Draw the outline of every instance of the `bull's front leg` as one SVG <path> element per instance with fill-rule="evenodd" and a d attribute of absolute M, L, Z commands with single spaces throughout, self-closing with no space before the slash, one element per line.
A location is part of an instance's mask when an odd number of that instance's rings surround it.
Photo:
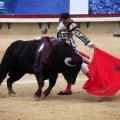
<path fill-rule="evenodd" d="M 37 74 L 36 76 L 38 84 L 38 88 L 36 92 L 35 93 L 35 100 L 40 100 L 41 95 L 42 93 L 42 89 L 44 85 L 44 82 L 42 74 Z"/>
<path fill-rule="evenodd" d="M 42 93 L 42 89 L 44 85 L 44 81 L 43 83 L 39 83 L 38 85 L 38 89 L 35 93 L 35 100 L 38 100 L 36 101 L 40 100 L 41 95 Z"/>
<path fill-rule="evenodd" d="M 50 94 L 51 91 L 55 84 L 57 79 L 57 75 L 53 78 L 49 78 L 49 85 L 47 89 L 42 93 L 41 98 L 42 99 L 43 99 Z"/>

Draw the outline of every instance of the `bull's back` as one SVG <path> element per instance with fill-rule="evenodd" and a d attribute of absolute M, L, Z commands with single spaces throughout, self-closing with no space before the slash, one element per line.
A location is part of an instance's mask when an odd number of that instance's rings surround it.
<path fill-rule="evenodd" d="M 7 49 L 3 57 L 1 64 L 5 64 L 7 60 L 7 62 L 8 66 L 17 67 L 15 68 L 22 69 L 27 69 L 25 70 L 31 69 L 34 63 L 35 58 L 35 54 L 38 47 L 41 43 L 43 41 L 32 40 L 28 41 L 18 40 L 14 42 L 7 48 Z"/>
<path fill-rule="evenodd" d="M 24 55 L 22 54 L 26 55 L 25 54 L 27 55 L 28 53 L 32 53 L 31 54 L 36 51 L 37 47 L 39 46 L 40 42 L 35 40 L 27 41 L 18 40 L 14 42 L 8 47 L 9 48 L 5 51 L 10 54 L 13 53 L 13 55 L 22 55 L 20 54 Z"/>

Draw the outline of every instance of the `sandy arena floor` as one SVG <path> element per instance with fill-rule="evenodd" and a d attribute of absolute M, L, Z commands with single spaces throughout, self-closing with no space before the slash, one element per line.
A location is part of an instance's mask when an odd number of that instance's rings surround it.
<path fill-rule="evenodd" d="M 76 84 L 72 87 L 73 94 L 71 95 L 65 96 L 61 96 L 57 95 L 57 92 L 64 89 L 66 87 L 66 83 L 61 74 L 60 74 L 56 84 L 52 91 L 50 95 L 43 100 L 39 101 L 35 101 L 34 98 L 34 92 L 35 92 L 37 88 L 37 84 L 34 76 L 29 74 L 25 75 L 22 79 L 15 83 L 13 86 L 14 89 L 17 94 L 13 97 L 12 96 L 8 96 L 6 82 L 6 78 L 0 88 L 0 120 L 120 120 L 120 92 L 119 92 L 113 96 L 109 97 L 101 97 L 92 95 L 87 93 L 82 87 L 87 79 L 84 75 L 80 72 L 77 78 Z M 87 34 L 88 38 L 96 44 L 98 48 L 99 48 L 119 58 L 120 56 L 120 39 L 119 37 L 115 37 L 114 38 L 112 34 L 96 34 L 98 35 Z M 11 36 L 2 36 L 1 34 L 0 41 L 0 61 L 7 47 L 14 41 L 18 39 L 28 40 L 32 39 L 37 35 L 33 36 L 34 35 L 28 36 L 17 36 L 19 35 Z M 78 45 L 77 48 L 82 51 L 83 51 L 92 57 L 94 50 L 84 46 L 82 42 L 76 38 L 75 39 Z M 48 82 L 45 82 L 45 85 L 43 89 L 46 89 L 48 85 Z M 56 36 L 54 35 L 49 35 L 52 36 Z"/>

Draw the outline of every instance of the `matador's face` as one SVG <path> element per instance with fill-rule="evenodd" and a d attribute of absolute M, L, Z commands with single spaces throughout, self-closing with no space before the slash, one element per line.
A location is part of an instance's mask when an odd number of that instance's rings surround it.
<path fill-rule="evenodd" d="M 63 24 L 66 26 L 69 24 L 70 20 L 70 18 L 66 19 L 62 19 Z"/>

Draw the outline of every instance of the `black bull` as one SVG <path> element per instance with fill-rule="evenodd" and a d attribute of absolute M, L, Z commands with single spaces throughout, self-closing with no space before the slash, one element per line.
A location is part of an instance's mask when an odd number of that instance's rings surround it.
<path fill-rule="evenodd" d="M 75 84 L 76 78 L 80 70 L 82 62 L 82 60 L 69 45 L 64 42 L 53 37 L 46 37 L 39 40 L 34 40 L 26 41 L 18 40 L 12 43 L 7 49 L 4 55 L 0 65 L 0 86 L 8 73 L 9 77 L 7 80 L 7 86 L 9 94 L 15 94 L 15 93 L 12 88 L 12 84 L 16 81 L 20 79 L 21 77 L 27 73 L 32 74 L 34 74 L 37 80 L 38 84 L 38 88 L 36 92 L 35 93 L 35 97 L 38 99 L 42 97 L 43 98 L 50 94 L 51 91 L 56 82 L 57 76 L 58 78 L 58 73 L 62 73 L 68 84 Z M 49 85 L 47 89 L 42 93 L 42 89 L 44 85 L 44 80 L 45 80 L 48 79 L 49 81 Z"/>

